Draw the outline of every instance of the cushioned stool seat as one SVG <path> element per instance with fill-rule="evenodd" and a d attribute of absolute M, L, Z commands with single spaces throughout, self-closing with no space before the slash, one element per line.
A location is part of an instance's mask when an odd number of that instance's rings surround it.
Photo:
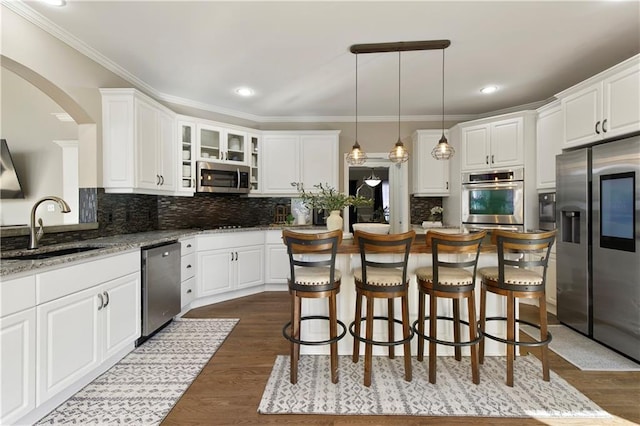
<path fill-rule="evenodd" d="M 505 267 L 504 271 L 505 275 L 504 281 L 506 284 L 528 286 L 532 285 L 537 286 L 543 284 L 543 278 L 541 274 L 533 270 L 511 267 Z M 499 267 L 486 267 L 478 269 L 478 274 L 487 280 L 488 283 L 493 282 L 498 282 L 499 272 Z"/>
<path fill-rule="evenodd" d="M 295 284 L 309 286 L 317 286 L 330 284 L 330 268 L 326 267 L 307 267 L 305 268 L 296 268 L 295 280 Z M 341 281 L 341 271 L 335 268 L 334 279 L 334 283 Z"/>
<path fill-rule="evenodd" d="M 439 284 L 445 286 L 449 285 L 451 286 L 468 285 L 474 283 L 474 278 L 473 273 L 464 269 L 443 267 L 439 270 Z M 432 267 L 422 267 L 415 270 L 418 280 L 427 281 L 433 281 L 433 277 L 434 275 Z"/>

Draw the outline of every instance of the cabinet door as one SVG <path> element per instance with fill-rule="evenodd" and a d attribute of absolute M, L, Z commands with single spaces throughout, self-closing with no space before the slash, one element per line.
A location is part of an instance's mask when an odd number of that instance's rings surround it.
<path fill-rule="evenodd" d="M 225 132 L 226 148 L 225 161 L 235 164 L 249 165 L 247 151 L 247 134 L 243 132 L 229 130 Z"/>
<path fill-rule="evenodd" d="M 249 247 L 237 248 L 235 252 L 236 254 L 235 266 L 236 272 L 237 288 L 241 288 L 264 284 L 263 283 L 264 263 L 264 246 L 255 246 Z"/>
<path fill-rule="evenodd" d="M 101 308 L 98 288 L 92 288 L 37 306 L 37 313 L 37 406 L 67 387 L 98 366 L 101 361 L 99 335 Z"/>
<path fill-rule="evenodd" d="M 621 72 L 605 80 L 603 91 L 604 95 L 603 116 L 605 120 L 602 125 L 603 134 L 607 138 L 633 132 L 640 131 L 640 67 L 633 66 L 628 69 Z"/>
<path fill-rule="evenodd" d="M 333 135 L 300 135 L 301 157 L 301 177 L 300 181 L 306 190 L 313 190 L 313 186 L 319 184 L 328 184 L 334 188 L 338 188 L 338 167 L 337 136 Z"/>
<path fill-rule="evenodd" d="M 564 129 L 563 148 L 568 148 L 596 141 L 601 139 L 601 134 L 596 133 L 596 125 L 601 133 L 602 101 L 602 83 L 599 83 L 586 88 L 574 94 L 562 99 L 562 104 L 564 119 Z"/>
<path fill-rule="evenodd" d="M 432 149 L 437 145 L 442 135 L 442 131 L 418 131 L 414 136 L 413 146 L 414 150 L 413 156 L 413 191 L 414 195 L 427 196 L 444 196 L 449 195 L 449 167 L 450 161 L 434 159 L 431 153 Z"/>
<path fill-rule="evenodd" d="M 536 175 L 537 189 L 554 189 L 556 185 L 555 176 L 555 159 L 556 155 L 560 154 L 562 149 L 562 137 L 563 131 L 562 124 L 562 111 L 559 105 L 557 107 L 540 113 L 537 120 L 536 143 L 536 150 L 537 154 L 536 163 L 537 171 Z"/>
<path fill-rule="evenodd" d="M 503 120 L 491 123 L 491 130 L 490 135 L 491 141 L 490 164 L 491 168 L 497 168 L 522 165 L 524 163 L 523 152 L 524 143 L 523 118 L 515 118 L 513 119 Z"/>
<path fill-rule="evenodd" d="M 266 244 L 265 263 L 265 283 L 286 283 L 290 273 L 289 259 L 286 247 L 284 244 Z"/>
<path fill-rule="evenodd" d="M 137 272 L 117 279 L 104 284 L 100 288 L 104 298 L 105 304 L 102 310 L 104 335 L 103 342 L 103 360 L 108 358 L 132 343 L 140 336 L 141 319 L 140 315 L 141 297 L 141 289 L 140 276 Z"/>
<path fill-rule="evenodd" d="M 224 292 L 232 289 L 232 273 L 231 268 L 232 262 L 235 256 L 231 249 L 225 249 L 221 250 L 209 250 L 197 253 L 197 260 L 198 292 L 198 296 L 206 296 Z"/>
<path fill-rule="evenodd" d="M 178 155 L 180 160 L 177 161 L 178 164 L 176 184 L 178 191 L 193 194 L 195 190 L 196 157 L 195 142 L 195 124 L 192 122 L 178 121 Z"/>
<path fill-rule="evenodd" d="M 300 182 L 300 162 L 299 137 L 296 135 L 267 135 L 263 137 L 263 193 L 293 194 L 297 194 L 297 189 L 291 186 L 291 182 Z"/>
<path fill-rule="evenodd" d="M 36 308 L 31 308 L 0 319 L 0 378 L 2 376 L 0 394 L 0 424 L 12 424 L 31 410 L 35 408 L 36 370 Z"/>
<path fill-rule="evenodd" d="M 151 106 L 141 101 L 137 100 L 135 104 L 136 114 L 135 123 L 137 143 L 137 186 L 141 188 L 152 189 L 157 189 L 160 182 L 160 177 L 158 171 L 158 149 L 157 145 L 158 141 L 157 110 Z"/>
<path fill-rule="evenodd" d="M 461 128 L 461 152 L 462 150 L 461 167 L 461 171 L 484 169 L 489 168 L 489 148 L 490 128 L 488 124 L 484 124 L 465 128 Z"/>
<path fill-rule="evenodd" d="M 218 127 L 201 124 L 199 124 L 197 133 L 198 137 L 198 154 L 200 158 L 205 161 L 222 161 L 224 152 L 223 141 L 223 129 Z"/>
<path fill-rule="evenodd" d="M 261 141 L 259 135 L 250 134 L 248 136 L 249 144 L 248 148 L 250 153 L 251 177 L 250 175 L 251 189 L 252 193 L 260 193 L 262 190 L 262 185 L 261 181 L 263 178 L 261 172 L 260 155 Z"/>
<path fill-rule="evenodd" d="M 173 192 L 176 188 L 176 166 L 178 163 L 176 155 L 175 128 L 175 121 L 173 117 L 165 112 L 159 111 L 157 117 L 158 134 L 159 138 L 157 142 L 157 149 L 158 173 L 161 177 L 158 189 Z"/>

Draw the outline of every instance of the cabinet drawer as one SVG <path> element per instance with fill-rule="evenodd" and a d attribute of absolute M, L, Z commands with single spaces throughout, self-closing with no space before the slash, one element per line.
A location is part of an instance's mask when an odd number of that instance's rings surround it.
<path fill-rule="evenodd" d="M 4 279 L 0 284 L 0 316 L 6 316 L 34 306 L 36 305 L 36 280 L 35 275 L 8 280 Z"/>
<path fill-rule="evenodd" d="M 186 280 L 181 283 L 181 307 L 183 308 L 194 300 L 196 295 L 196 282 L 195 277 L 193 277 L 187 280 Z"/>
<path fill-rule="evenodd" d="M 190 253 L 192 254 L 185 255 L 181 257 L 181 282 L 194 276 L 195 274 L 195 253 Z"/>
<path fill-rule="evenodd" d="M 181 246 L 181 255 L 185 255 L 196 252 L 195 251 L 195 238 L 190 238 L 188 239 L 180 240 Z"/>
<path fill-rule="evenodd" d="M 132 273 L 140 271 L 141 258 L 139 249 L 122 254 L 100 258 L 90 261 L 42 273 L 36 275 L 36 303 L 41 304 L 97 285 L 110 280 Z"/>

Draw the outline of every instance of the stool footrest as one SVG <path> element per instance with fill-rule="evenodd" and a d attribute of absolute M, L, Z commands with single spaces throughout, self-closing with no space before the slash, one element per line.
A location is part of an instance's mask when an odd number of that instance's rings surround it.
<path fill-rule="evenodd" d="M 536 340 L 533 342 L 512 341 L 489 334 L 480 330 L 480 332 L 483 336 L 492 340 L 507 344 L 519 346 L 530 347 L 535 347 L 546 346 L 552 341 L 552 337 L 551 333 L 547 331 L 547 338 L 544 340 Z M 520 319 L 515 319 L 515 322 L 528 325 L 533 327 L 539 330 L 541 328 L 540 325 L 527 321 Z M 505 317 L 487 317 L 484 321 L 505 321 L 508 319 Z"/>
<path fill-rule="evenodd" d="M 313 341 L 297 339 L 292 337 L 289 330 L 288 330 L 291 326 L 291 321 L 285 324 L 282 330 L 282 333 L 285 338 L 290 341 L 297 344 L 314 346 L 325 345 L 333 343 L 338 341 L 342 339 L 346 334 L 347 329 L 345 324 L 341 321 L 337 319 L 337 325 L 341 327 L 341 333 L 333 339 L 329 339 L 321 341 Z M 304 316 L 300 318 L 301 321 L 310 320 L 325 320 L 329 321 L 331 319 L 326 316 Z"/>
<path fill-rule="evenodd" d="M 439 344 L 450 346 L 458 347 L 471 346 L 479 343 L 482 340 L 483 336 L 478 326 L 478 337 L 472 340 L 459 342 L 455 342 L 436 339 L 424 334 L 420 333 L 417 326 L 420 319 L 418 319 L 413 322 L 412 327 L 414 333 L 426 340 L 432 342 Z M 442 316 L 436 316 L 437 320 L 445 320 L 453 322 L 456 320 L 452 317 Z M 460 323 L 469 327 L 469 322 L 460 319 Z M 425 316 L 423 320 L 424 321 L 430 320 L 430 316 Z"/>
<path fill-rule="evenodd" d="M 395 346 L 403 344 L 411 341 L 414 336 L 413 330 L 409 327 L 410 335 L 406 338 L 401 340 L 391 341 L 382 341 L 370 340 L 355 334 L 355 320 L 349 326 L 349 332 L 353 337 L 355 339 L 359 341 L 367 344 L 371 344 L 381 346 Z M 380 320 L 389 321 L 389 317 L 379 316 L 374 316 L 372 320 Z M 402 325 L 402 321 L 394 318 L 392 322 Z M 366 317 L 361 317 L 359 322 L 366 321 Z"/>

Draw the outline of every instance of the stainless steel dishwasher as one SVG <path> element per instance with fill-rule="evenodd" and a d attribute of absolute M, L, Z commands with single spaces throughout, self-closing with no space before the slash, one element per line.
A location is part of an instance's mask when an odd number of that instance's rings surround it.
<path fill-rule="evenodd" d="M 181 245 L 177 242 L 147 247 L 141 249 L 142 273 L 142 335 L 137 344 L 141 343 L 169 321 L 181 311 L 181 283 L 180 279 L 181 267 Z"/>

